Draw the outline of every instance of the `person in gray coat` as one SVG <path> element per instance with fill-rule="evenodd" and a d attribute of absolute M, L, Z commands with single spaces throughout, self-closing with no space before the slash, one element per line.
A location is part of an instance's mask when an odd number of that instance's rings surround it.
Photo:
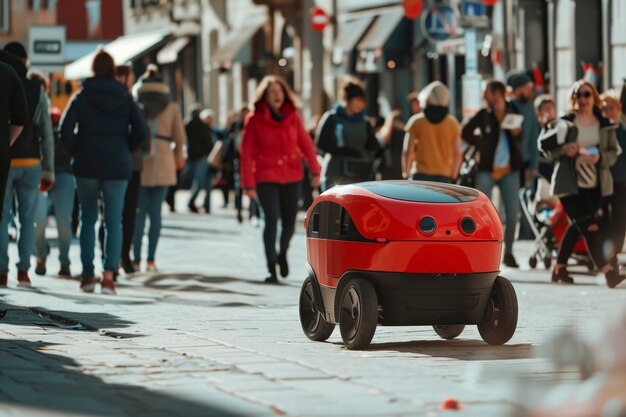
<path fill-rule="evenodd" d="M 613 180 L 610 167 L 615 163 L 620 152 L 616 134 L 616 126 L 602 115 L 599 94 L 592 84 L 584 80 L 579 80 L 572 86 L 570 98 L 571 112 L 562 118 L 561 129 L 568 133 L 559 134 L 558 124 L 554 135 L 545 132 L 540 139 L 539 146 L 546 156 L 555 161 L 551 193 L 559 198 L 571 222 L 560 244 L 556 265 L 552 274 L 552 282 L 570 284 L 574 282 L 567 272 L 567 263 L 581 234 L 584 236 L 593 262 L 606 276 L 607 285 L 613 289 L 621 280 L 614 251 L 606 251 L 607 232 L 601 219 L 604 199 L 613 195 Z"/>

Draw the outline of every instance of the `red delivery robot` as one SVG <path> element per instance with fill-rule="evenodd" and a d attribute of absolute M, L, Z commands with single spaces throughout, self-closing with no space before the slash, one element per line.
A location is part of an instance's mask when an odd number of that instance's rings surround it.
<path fill-rule="evenodd" d="M 305 334 L 310 340 L 321 341 L 328 339 L 338 323 L 345 346 L 349 349 L 363 349 L 371 343 L 377 325 L 392 326 L 432 325 L 436 333 L 444 339 L 452 339 L 460 335 L 466 325 L 477 325 L 481 336 L 487 343 L 497 345 L 507 343 L 515 332 L 518 312 L 517 299 L 512 283 L 499 275 L 503 236 L 501 222 L 491 201 L 479 191 L 461 186 L 419 181 L 378 181 L 334 187 L 317 198 L 309 210 L 305 221 L 309 275 L 302 285 L 299 304 L 300 323 Z"/>

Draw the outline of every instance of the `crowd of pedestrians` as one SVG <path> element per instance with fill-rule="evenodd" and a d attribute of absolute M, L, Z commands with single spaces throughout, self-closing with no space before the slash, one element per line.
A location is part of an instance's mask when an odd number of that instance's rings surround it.
<path fill-rule="evenodd" d="M 592 82 L 578 81 L 572 88 L 568 112 L 559 120 L 554 99 L 545 93 L 536 97 L 532 79 L 524 72 L 511 73 L 506 84 L 495 80 L 486 82 L 483 97 L 486 106 L 461 124 L 449 111 L 450 91 L 438 80 L 406 96 L 411 115 L 406 121 L 400 109 L 393 109 L 381 123 L 366 114 L 368 99 L 363 83 L 349 76 L 340 88 L 338 101 L 326 114 L 315 116 L 308 130 L 299 116 L 299 100 L 282 78 L 268 75 L 260 83 L 252 103 L 232 113 L 224 129 L 217 128 L 212 110 L 201 105 L 193 106 L 186 124 L 156 66 L 150 65 L 136 83 L 131 65 L 117 65 L 106 51 L 98 50 L 93 61 L 93 78 L 86 79 L 63 113 L 49 107 L 46 78 L 28 71 L 26 50 L 14 41 L 0 50 L 0 119 L 0 197 L 4 196 L 0 221 L 0 286 L 8 285 L 8 227 L 16 217 L 19 225 L 17 276 L 18 286 L 30 286 L 30 256 L 36 255 L 36 274 L 45 274 L 50 250 L 45 235 L 48 214 L 53 210 L 58 230 L 60 276 L 71 276 L 69 252 L 77 206 L 80 213 L 81 290 L 92 293 L 99 284 L 103 294 L 116 294 L 115 281 L 120 268 L 126 273 L 139 272 L 145 259 L 145 271 L 157 272 L 156 259 L 164 201 L 175 211 L 174 192 L 186 183 L 191 190 L 187 208 L 192 214 L 212 213 L 211 195 L 214 188 L 221 188 L 227 206 L 233 193 L 238 222 L 243 223 L 244 195 L 250 203 L 250 218 L 264 218 L 263 242 L 268 272 L 265 281 L 272 284 L 289 275 L 287 257 L 298 211 L 311 206 L 312 194 L 338 185 L 373 180 L 416 180 L 470 184 L 491 197 L 495 188 L 499 189 L 505 233 L 503 265 L 515 268 L 519 266 L 513 251 L 517 233 L 521 236 L 519 189 L 535 187 L 538 176 L 548 180 L 571 222 L 561 241 L 552 280 L 558 283 L 574 283 L 566 268 L 579 237 L 584 236 L 593 265 L 605 275 L 610 288 L 622 282 L 616 255 L 622 250 L 626 228 L 626 122 L 620 97 L 612 90 L 600 96 Z M 97 245 L 96 223 L 100 220 L 103 278 L 97 276 L 94 261 Z M 471 171 L 460 169 L 473 158 Z"/>

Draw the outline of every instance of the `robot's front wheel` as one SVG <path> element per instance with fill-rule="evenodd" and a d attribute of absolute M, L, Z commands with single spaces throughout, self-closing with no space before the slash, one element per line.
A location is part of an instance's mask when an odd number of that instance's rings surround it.
<path fill-rule="evenodd" d="M 355 350 L 361 349 L 367 347 L 370 343 L 374 335 L 378 321 L 378 303 L 376 291 L 373 286 L 368 280 L 361 278 L 356 278 L 350 280 L 343 290 L 340 301 L 339 324 L 341 335 L 345 345 L 348 349 Z"/>
<path fill-rule="evenodd" d="M 509 341 L 515 332 L 518 318 L 518 304 L 516 294 L 513 285 L 504 277 L 498 276 L 495 281 L 492 290 L 482 322 L 478 326 L 479 333 L 485 342 L 492 345 L 500 345 Z"/>
<path fill-rule="evenodd" d="M 299 304 L 299 313 L 302 330 L 308 338 L 314 341 L 325 341 L 331 336 L 336 325 L 326 322 L 321 314 L 316 310 L 314 302 L 314 295 L 312 283 L 310 278 L 307 278 L 304 282 L 301 290 Z"/>
<path fill-rule="evenodd" d="M 464 330 L 465 326 L 463 325 L 434 325 L 433 328 L 436 333 L 443 339 L 450 340 L 455 338 L 459 336 Z"/>

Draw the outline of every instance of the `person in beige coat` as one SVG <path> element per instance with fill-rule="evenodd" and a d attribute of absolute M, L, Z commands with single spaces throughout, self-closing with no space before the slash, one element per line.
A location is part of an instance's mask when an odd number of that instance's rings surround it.
<path fill-rule="evenodd" d="M 186 136 L 183 122 L 178 106 L 172 102 L 169 96 L 169 87 L 163 83 L 155 66 L 150 66 L 136 87 L 135 92 L 138 102 L 142 105 L 151 140 L 150 152 L 144 156 L 144 166 L 141 175 L 141 183 L 133 245 L 134 259 L 134 267 L 139 271 L 146 217 L 150 219 L 148 238 L 147 271 L 156 271 L 155 260 L 155 255 L 161 229 L 162 220 L 161 209 L 169 187 L 177 183 L 176 171 L 184 166 L 185 161 L 183 148 L 186 143 Z"/>

